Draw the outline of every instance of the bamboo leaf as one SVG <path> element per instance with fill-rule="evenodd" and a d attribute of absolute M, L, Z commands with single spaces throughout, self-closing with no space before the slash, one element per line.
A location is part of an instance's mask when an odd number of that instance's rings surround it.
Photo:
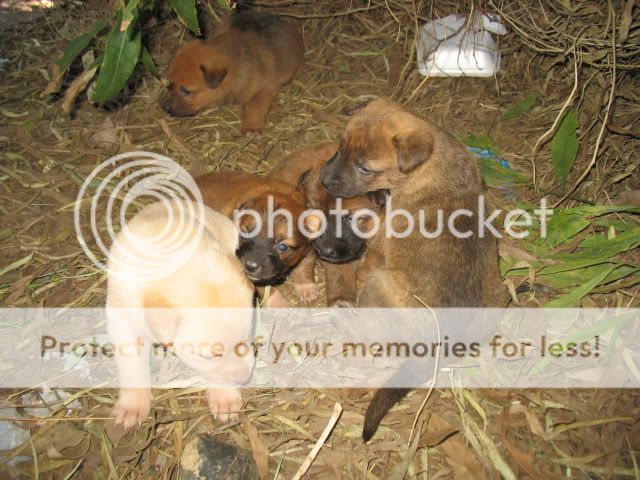
<path fill-rule="evenodd" d="M 198 22 L 195 0 L 170 0 L 171 6 L 178 16 L 181 22 L 194 33 L 198 35 L 200 34 L 200 30 Z"/>
<path fill-rule="evenodd" d="M 106 45 L 104 57 L 94 91 L 91 100 L 95 102 L 107 101 L 117 95 L 122 89 L 133 72 L 140 56 L 141 46 L 141 34 L 136 28 L 136 21 L 131 22 L 125 32 L 120 31 L 120 21 L 118 21 L 110 33 Z M 134 15 L 137 20 L 138 13 L 136 8 Z"/>
<path fill-rule="evenodd" d="M 160 73 L 150 53 L 144 45 L 142 48 L 141 59 L 143 63 L 153 76 L 160 79 Z"/>
<path fill-rule="evenodd" d="M 517 117 L 523 113 L 531 109 L 535 104 L 539 96 L 533 92 L 526 97 L 522 100 L 517 103 L 500 117 L 500 120 L 508 120 Z"/>
<path fill-rule="evenodd" d="M 100 21 L 89 31 L 78 36 L 71 40 L 63 52 L 63 54 L 56 62 L 61 74 L 64 73 L 78 56 L 101 31 L 105 29 L 107 25 L 105 21 Z"/>
<path fill-rule="evenodd" d="M 551 149 L 552 159 L 558 182 L 562 187 L 565 183 L 566 179 L 574 164 L 578 149 L 578 140 L 577 131 L 579 124 L 576 112 L 570 111 L 563 118 L 553 139 Z"/>

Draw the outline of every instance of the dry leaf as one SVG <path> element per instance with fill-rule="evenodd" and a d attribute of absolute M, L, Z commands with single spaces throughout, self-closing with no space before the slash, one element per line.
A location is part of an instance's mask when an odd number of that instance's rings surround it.
<path fill-rule="evenodd" d="M 241 417 L 241 421 L 243 428 L 249 439 L 254 460 L 258 469 L 261 480 L 265 480 L 270 478 L 269 473 L 269 450 L 261 439 L 259 434 L 256 428 L 246 416 L 242 415 Z"/>

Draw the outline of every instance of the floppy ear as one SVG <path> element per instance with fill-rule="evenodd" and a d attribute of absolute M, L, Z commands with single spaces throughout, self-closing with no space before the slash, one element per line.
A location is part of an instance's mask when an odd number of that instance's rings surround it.
<path fill-rule="evenodd" d="M 200 68 L 202 70 L 204 77 L 206 83 L 209 88 L 214 89 L 222 83 L 227 73 L 226 69 L 219 70 L 212 69 L 208 69 L 205 65 L 201 65 Z"/>
<path fill-rule="evenodd" d="M 296 187 L 296 191 L 302 191 L 308 183 L 310 175 L 312 170 L 310 169 L 302 173 L 298 179 Z"/>
<path fill-rule="evenodd" d="M 397 153 L 399 170 L 403 173 L 408 173 L 426 162 L 431 156 L 433 149 L 433 143 L 430 134 L 422 131 L 400 134 L 394 136 L 392 140 Z"/>

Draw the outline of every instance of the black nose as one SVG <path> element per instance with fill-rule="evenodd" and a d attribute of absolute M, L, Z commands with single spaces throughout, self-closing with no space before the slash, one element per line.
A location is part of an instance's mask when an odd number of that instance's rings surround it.
<path fill-rule="evenodd" d="M 331 258 L 335 256 L 336 252 L 336 250 L 334 246 L 325 246 L 320 248 L 320 251 L 321 255 L 327 258 Z"/>
<path fill-rule="evenodd" d="M 172 113 L 172 110 L 170 105 L 168 101 L 165 101 L 162 105 L 163 110 L 170 114 Z"/>
<path fill-rule="evenodd" d="M 248 261 L 245 261 L 244 266 L 245 270 L 250 273 L 255 273 L 259 270 L 259 266 L 258 263 L 250 260 L 246 260 Z"/>

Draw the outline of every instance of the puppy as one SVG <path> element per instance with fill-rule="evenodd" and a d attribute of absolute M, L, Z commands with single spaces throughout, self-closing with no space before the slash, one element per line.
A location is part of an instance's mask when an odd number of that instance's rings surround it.
<path fill-rule="evenodd" d="M 294 287 L 301 298 L 305 299 L 309 295 L 308 286 L 299 280 L 298 269 L 305 270 L 304 259 L 311 248 L 312 236 L 320 229 L 322 220 L 317 213 L 305 212 L 304 195 L 292 188 L 289 184 L 274 179 L 241 172 L 214 172 L 199 177 L 195 179 L 205 204 L 232 219 L 237 212 L 246 211 L 238 220 L 241 236 L 237 253 L 248 277 L 258 286 L 271 285 L 281 282 L 297 266 L 293 274 Z M 274 217 L 269 219 L 269 204 L 271 200 Z M 278 306 L 282 306 L 283 297 L 280 293 L 276 300 Z M 273 231 L 268 228 L 271 222 Z M 285 218 L 288 212 L 291 218 Z"/>
<path fill-rule="evenodd" d="M 152 343 L 173 344 L 177 355 L 188 365 L 217 387 L 208 388 L 208 402 L 211 413 L 224 421 L 236 416 L 242 405 L 241 389 L 224 385 L 243 384 L 250 376 L 254 362 L 253 351 L 242 357 L 231 354 L 229 346 L 249 341 L 253 319 L 252 305 L 254 290 L 235 254 L 238 243 L 238 232 L 232 221 L 211 209 L 189 202 L 173 201 L 145 206 L 127 225 L 128 232 L 122 231 L 114 241 L 109 256 L 106 310 L 109 334 L 113 342 L 120 383 L 119 397 L 112 413 L 117 424 L 122 424 L 127 428 L 143 421 L 150 411 L 151 399 L 149 362 Z M 227 349 L 214 355 L 211 350 L 214 344 L 224 344 Z M 217 308 L 216 312 L 201 309 Z M 183 225 L 179 219 L 187 219 Z"/>
<path fill-rule="evenodd" d="M 162 107 L 172 116 L 192 116 L 205 107 L 217 107 L 228 104 L 240 105 L 241 109 L 242 122 L 241 133 L 262 132 L 267 115 L 277 90 L 290 81 L 303 64 L 304 48 L 302 36 L 295 26 L 275 15 L 253 11 L 243 11 L 227 17 L 208 41 L 196 40 L 188 42 L 179 49 L 169 65 L 170 92 Z"/>
<path fill-rule="evenodd" d="M 301 273 L 301 281 L 310 284 L 314 283 L 314 266 L 316 257 L 322 261 L 326 274 L 327 306 L 341 306 L 354 305 L 356 298 L 355 263 L 363 254 L 366 248 L 366 235 L 371 229 L 372 216 L 357 216 L 356 212 L 367 210 L 379 214 L 384 202 L 384 195 L 376 192 L 353 198 L 336 199 L 320 184 L 320 170 L 326 162 L 337 150 L 339 145 L 335 143 L 324 143 L 316 145 L 305 146 L 289 154 L 276 165 L 267 176 L 285 181 L 304 193 L 307 208 L 318 209 L 325 213 L 326 223 L 324 232 L 317 236 L 313 243 L 314 251 L 309 254 L 310 259 L 306 264 L 308 268 Z M 337 212 L 339 203 L 341 212 Z"/>
<path fill-rule="evenodd" d="M 387 237 L 383 229 L 369 242 L 367 258 L 357 278 L 363 282 L 358 299 L 358 307 L 421 307 L 424 303 L 430 307 L 476 307 L 502 304 L 505 293 L 499 278 L 496 242 L 489 232 L 481 239 L 477 233 L 468 238 L 458 238 L 445 227 L 438 237 L 426 239 L 418 227 L 418 211 L 424 211 L 426 231 L 433 232 L 437 223 L 438 209 L 447 220 L 452 212 L 464 209 L 474 212 L 473 218 L 463 215 L 456 218 L 453 225 L 462 233 L 477 227 L 478 200 L 484 189 L 476 160 L 458 141 L 426 120 L 417 117 L 390 100 L 380 99 L 367 104 L 351 118 L 343 135 L 339 150 L 322 169 L 321 182 L 332 195 L 353 196 L 388 188 L 390 195 L 386 213 L 389 217 L 393 208 L 407 210 L 416 219 L 416 226 L 406 238 Z M 363 439 L 369 441 L 386 412 L 407 393 L 408 389 L 382 389 L 376 393 L 366 412 Z M 402 233 L 409 223 L 405 218 L 391 217 L 394 230 Z"/>

